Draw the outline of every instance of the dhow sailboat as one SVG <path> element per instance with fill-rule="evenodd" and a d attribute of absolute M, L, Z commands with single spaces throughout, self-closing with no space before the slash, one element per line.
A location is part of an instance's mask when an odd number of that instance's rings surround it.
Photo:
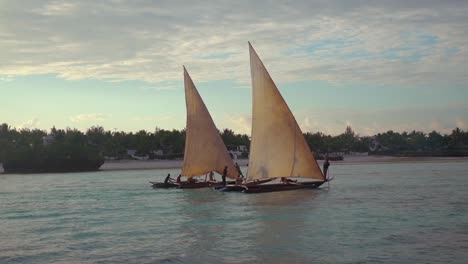
<path fill-rule="evenodd" d="M 238 172 L 220 135 L 218 130 L 215 125 L 210 114 L 185 67 L 184 68 L 184 82 L 187 114 L 186 129 L 186 136 L 183 165 L 181 175 L 187 178 L 187 181 L 162 183 L 153 183 L 153 187 L 160 188 L 168 188 L 175 187 L 187 189 L 188 188 L 196 188 L 211 187 L 221 185 L 223 182 L 210 180 L 202 181 L 195 181 L 193 177 L 206 175 L 212 172 L 216 172 L 222 176 L 225 167 L 227 167 L 226 177 L 230 179 L 236 179 L 238 176 Z M 226 183 L 234 183 L 234 181 L 230 181 Z"/>
<path fill-rule="evenodd" d="M 217 189 L 224 191 L 241 191 L 247 193 L 254 193 L 313 188 L 321 186 L 326 180 L 305 139 L 299 126 L 289 108 L 259 57 L 250 43 L 249 44 L 253 99 L 252 126 L 250 152 L 246 182 L 239 185 L 231 184 Z M 266 183 L 277 179 L 283 179 L 282 183 Z M 301 180 L 293 181 L 288 178 L 298 178 Z"/>

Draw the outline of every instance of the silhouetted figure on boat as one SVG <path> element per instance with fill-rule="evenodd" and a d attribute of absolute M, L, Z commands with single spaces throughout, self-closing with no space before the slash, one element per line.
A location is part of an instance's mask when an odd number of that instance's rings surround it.
<path fill-rule="evenodd" d="M 288 184 L 291 183 L 296 183 L 297 181 L 298 180 L 293 180 L 285 177 L 281 177 L 281 179 L 280 179 L 282 183 Z"/>
<path fill-rule="evenodd" d="M 171 179 L 170 174 L 168 174 L 165 179 L 164 182 L 164 184 L 167 184 L 173 182 L 173 179 Z"/>
<path fill-rule="evenodd" d="M 238 172 L 239 176 L 243 176 L 242 177 L 244 176 L 242 172 L 238 163 L 236 161 L 235 166 Z"/>
<path fill-rule="evenodd" d="M 328 178 L 327 172 L 328 174 L 328 169 L 330 165 L 329 159 L 327 155 L 323 164 L 323 172 L 325 180 L 326 182 Z"/>
<path fill-rule="evenodd" d="M 209 181 L 214 182 L 215 181 L 214 178 L 214 174 L 212 170 L 209 174 Z"/>
<path fill-rule="evenodd" d="M 196 183 L 197 181 L 198 180 L 193 177 L 189 177 L 187 181 L 189 183 Z"/>
<path fill-rule="evenodd" d="M 222 181 L 223 185 L 226 185 L 226 177 L 228 169 L 228 166 L 225 166 L 223 172 L 222 177 Z"/>
<path fill-rule="evenodd" d="M 181 175 L 180 173 L 176 180 L 176 183 L 180 184 L 181 182 Z"/>
<path fill-rule="evenodd" d="M 237 175 L 239 176 L 237 177 L 235 182 L 236 184 L 237 185 L 241 185 L 244 179 L 245 178 L 241 175 Z"/>

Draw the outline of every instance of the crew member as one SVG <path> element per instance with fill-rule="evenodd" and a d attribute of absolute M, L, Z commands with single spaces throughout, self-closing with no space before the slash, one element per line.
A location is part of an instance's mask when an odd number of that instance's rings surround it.
<path fill-rule="evenodd" d="M 243 177 L 244 176 L 242 172 L 238 163 L 236 161 L 235 166 L 237 170 L 239 175 Z"/>
<path fill-rule="evenodd" d="M 170 177 L 170 174 L 168 174 L 165 179 L 164 182 L 164 184 L 166 184 L 173 181 Z"/>
<path fill-rule="evenodd" d="M 238 175 L 237 179 L 236 177 L 236 185 L 238 185 L 242 184 L 243 180 L 243 177 L 241 175 Z"/>
<path fill-rule="evenodd" d="M 214 180 L 215 182 L 213 175 L 214 177 L 214 174 L 212 170 L 209 174 L 209 181 L 213 182 Z"/>
<path fill-rule="evenodd" d="M 190 183 L 195 183 L 198 181 L 193 177 L 189 177 L 187 181 Z"/>
<path fill-rule="evenodd" d="M 223 170 L 222 178 L 222 182 L 225 187 L 226 184 L 226 179 L 228 168 L 228 166 L 225 166 Z"/>
<path fill-rule="evenodd" d="M 327 181 L 328 175 L 327 176 L 329 165 L 330 167 L 330 164 L 328 156 L 327 155 L 323 164 L 323 170 L 325 181 Z"/>

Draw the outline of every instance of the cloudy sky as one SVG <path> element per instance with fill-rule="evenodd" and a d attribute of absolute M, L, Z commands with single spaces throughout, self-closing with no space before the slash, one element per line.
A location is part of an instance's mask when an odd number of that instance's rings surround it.
<path fill-rule="evenodd" d="M 186 66 L 219 128 L 231 128 L 237 132 L 250 133 L 251 99 L 248 41 L 255 47 L 303 130 L 339 134 L 350 124 L 361 136 L 389 130 L 413 130 L 450 132 L 455 126 L 468 130 L 468 0 L 421 0 L 365 1 L 361 0 L 247 1 L 137 1 L 112 0 L 88 1 L 34 1 L 0 0 L 0 123 L 6 122 L 14 127 L 49 129 L 53 126 L 85 129 L 93 125 L 101 125 L 110 130 L 136 131 L 142 129 L 153 131 L 155 127 L 182 129 L 185 125 L 185 109 L 182 65 Z"/>

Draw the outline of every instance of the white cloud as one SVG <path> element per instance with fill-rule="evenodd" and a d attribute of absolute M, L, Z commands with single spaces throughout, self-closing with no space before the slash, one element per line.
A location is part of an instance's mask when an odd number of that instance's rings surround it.
<path fill-rule="evenodd" d="M 69 117 L 72 122 L 84 122 L 101 121 L 107 119 L 108 117 L 107 115 L 99 113 L 91 113 L 87 114 L 80 114 L 73 116 Z"/>
<path fill-rule="evenodd" d="M 308 116 L 304 118 L 302 122 L 299 122 L 299 125 L 303 133 L 310 132 L 314 133 L 320 131 L 321 131 L 321 129 L 320 124 L 316 121 L 314 121 L 312 122 L 310 117 Z"/>
<path fill-rule="evenodd" d="M 457 127 L 463 130 L 467 129 L 467 121 L 461 118 L 457 118 L 455 121 L 455 123 L 456 127 Z"/>
<path fill-rule="evenodd" d="M 237 133 L 246 134 L 250 135 L 251 133 L 251 127 L 252 119 L 250 115 L 242 115 L 232 116 L 232 115 L 227 117 L 227 127 L 231 129 Z"/>
<path fill-rule="evenodd" d="M 154 122 L 161 121 L 165 121 L 176 118 L 171 114 L 161 114 L 156 116 L 151 117 L 145 116 L 141 116 L 133 117 L 133 120 L 136 121 L 149 121 Z"/>
<path fill-rule="evenodd" d="M 135 118 L 131 118 L 135 121 L 141 121 L 150 122 L 154 122 L 155 120 L 155 118 L 153 117 L 133 117 Z"/>
<path fill-rule="evenodd" d="M 171 91 L 175 90 L 180 89 L 181 86 L 179 85 L 163 85 L 159 86 L 144 86 L 139 88 L 143 90 L 158 91 Z"/>
<path fill-rule="evenodd" d="M 396 107 L 382 107 L 379 109 L 370 110 L 366 108 L 349 108 L 329 107 L 326 109 L 314 109 L 306 110 L 296 113 L 296 118 L 300 125 L 303 132 L 320 132 L 332 135 L 338 135 L 344 132 L 347 125 L 351 126 L 356 133 L 362 136 L 367 136 L 391 130 L 398 132 L 409 132 L 414 130 L 428 133 L 434 130 L 443 133 L 450 133 L 456 126 L 464 130 L 468 129 L 468 120 L 459 114 L 468 114 L 468 106 L 464 105 L 448 104 L 446 105 L 413 105 L 405 107 L 401 106 Z"/>
<path fill-rule="evenodd" d="M 8 1 L 0 11 L 0 74 L 15 75 L 53 73 L 66 79 L 101 78 L 116 80 L 140 80 L 157 83 L 181 79 L 181 65 L 187 65 L 199 81 L 230 79 L 240 82 L 242 86 L 249 83 L 249 64 L 247 40 L 251 40 L 275 80 L 283 82 L 302 80 L 325 80 L 335 82 L 400 83 L 409 84 L 466 83 L 468 63 L 468 3 L 461 1 L 426 1 L 422 4 L 411 1 L 371 1 L 362 6 L 362 1 L 297 1 L 286 3 L 266 1 L 208 1 L 197 3 L 174 1 L 79 1 L 64 1 Z"/>
<path fill-rule="evenodd" d="M 38 118 L 34 118 L 30 120 L 28 120 L 26 121 L 21 124 L 17 125 L 18 129 L 34 129 L 39 127 L 40 123 Z"/>
<path fill-rule="evenodd" d="M 9 82 L 14 81 L 14 77 L 11 75 L 0 75 L 0 82 Z"/>
<path fill-rule="evenodd" d="M 39 14 L 46 16 L 59 16 L 68 15 L 72 13 L 75 9 L 76 8 L 76 4 L 71 2 L 63 1 L 52 1 L 48 3 L 47 3 L 42 7 L 35 10 L 33 10 Z"/>

